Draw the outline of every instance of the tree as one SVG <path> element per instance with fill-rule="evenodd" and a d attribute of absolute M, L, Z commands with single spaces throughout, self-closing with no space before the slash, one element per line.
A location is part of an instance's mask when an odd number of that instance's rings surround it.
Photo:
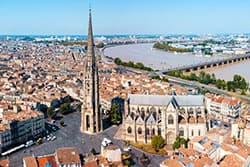
<path fill-rule="evenodd" d="M 122 62 L 120 58 L 115 58 L 114 60 L 115 64 L 120 65 L 122 64 Z"/>
<path fill-rule="evenodd" d="M 36 105 L 36 109 L 39 111 L 43 112 L 45 115 L 48 109 L 47 105 L 43 104 L 42 104 L 39 102 L 37 102 Z"/>
<path fill-rule="evenodd" d="M 94 156 L 96 153 L 96 152 L 95 148 L 93 148 L 92 147 L 91 152 Z"/>
<path fill-rule="evenodd" d="M 121 114 L 118 109 L 118 104 L 117 103 L 113 103 L 111 107 L 110 115 L 110 119 L 112 124 L 119 124 L 121 121 Z"/>
<path fill-rule="evenodd" d="M 60 105 L 60 100 L 56 99 L 55 99 L 51 101 L 51 107 L 54 109 L 59 107 Z"/>
<path fill-rule="evenodd" d="M 144 64 L 140 62 L 139 62 L 137 63 L 136 64 L 137 68 L 142 69 L 144 68 Z"/>
<path fill-rule="evenodd" d="M 174 150 L 180 148 L 181 146 L 185 146 L 186 149 L 188 146 L 188 142 L 191 140 L 187 139 L 187 140 L 178 136 L 177 136 L 176 140 L 173 145 L 174 146 L 172 146 Z"/>
<path fill-rule="evenodd" d="M 168 82 L 168 78 L 164 76 L 162 77 L 162 81 L 167 82 Z"/>
<path fill-rule="evenodd" d="M 77 104 L 76 110 L 80 112 L 81 112 L 82 103 L 78 103 L 80 104 Z"/>
<path fill-rule="evenodd" d="M 103 42 L 101 42 L 97 44 L 96 47 L 99 48 L 103 48 L 105 46 Z"/>
<path fill-rule="evenodd" d="M 130 161 L 127 159 L 128 160 L 124 160 L 123 163 L 125 166 L 131 167 L 132 166 Z"/>
<path fill-rule="evenodd" d="M 59 110 L 61 114 L 66 114 L 70 112 L 71 112 L 71 107 L 70 103 L 65 103 L 61 105 Z"/>
<path fill-rule="evenodd" d="M 154 75 L 156 76 L 152 76 L 152 79 L 161 80 L 161 79 L 159 75 Z"/>
<path fill-rule="evenodd" d="M 158 135 L 156 135 L 152 137 L 151 142 L 152 147 L 157 151 L 162 148 L 164 147 L 165 143 L 165 142 L 162 136 Z"/>
<path fill-rule="evenodd" d="M 55 113 L 52 107 L 49 107 L 47 111 L 47 114 L 49 118 L 53 118 L 55 115 Z"/>
<path fill-rule="evenodd" d="M 60 102 L 61 100 L 61 103 L 70 103 L 71 101 L 71 97 L 70 96 L 66 96 L 62 98 L 61 98 Z"/>
<path fill-rule="evenodd" d="M 64 124 L 64 121 L 60 121 L 60 124 L 63 128 Z"/>

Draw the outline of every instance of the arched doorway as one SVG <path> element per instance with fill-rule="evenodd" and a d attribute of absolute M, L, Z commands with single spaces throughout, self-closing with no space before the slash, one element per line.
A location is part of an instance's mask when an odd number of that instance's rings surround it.
<path fill-rule="evenodd" d="M 90 127 L 90 116 L 88 115 L 86 115 L 86 129 L 87 131 Z"/>
<path fill-rule="evenodd" d="M 174 133 L 173 132 L 169 132 L 166 134 L 166 138 L 167 142 L 166 140 L 167 144 L 173 144 L 175 140 L 176 137 Z"/>

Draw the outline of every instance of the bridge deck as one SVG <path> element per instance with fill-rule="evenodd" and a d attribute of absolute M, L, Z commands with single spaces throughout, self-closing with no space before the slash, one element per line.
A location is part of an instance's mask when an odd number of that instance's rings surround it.
<path fill-rule="evenodd" d="M 235 56 L 223 59 L 207 62 L 196 64 L 183 66 L 169 69 L 163 70 L 162 69 L 162 73 L 166 73 L 172 71 L 178 70 L 181 71 L 185 71 L 195 69 L 197 70 L 203 67 L 203 69 L 208 68 L 214 67 L 216 66 L 220 66 L 226 64 L 228 64 L 241 61 L 245 60 L 250 59 L 250 54 L 245 54 L 247 55 Z"/>

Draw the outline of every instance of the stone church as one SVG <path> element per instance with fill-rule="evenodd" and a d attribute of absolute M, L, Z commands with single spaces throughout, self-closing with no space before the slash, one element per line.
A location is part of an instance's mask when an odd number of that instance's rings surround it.
<path fill-rule="evenodd" d="M 125 110 L 123 118 L 123 136 L 124 140 L 136 142 L 150 143 L 153 135 L 161 135 L 165 139 L 167 144 L 173 144 L 177 136 L 191 139 L 196 136 L 201 136 L 205 135 L 207 130 L 208 124 L 206 120 L 206 117 L 204 101 L 204 97 L 200 95 L 174 96 L 146 95 L 129 94 L 125 102 Z"/>

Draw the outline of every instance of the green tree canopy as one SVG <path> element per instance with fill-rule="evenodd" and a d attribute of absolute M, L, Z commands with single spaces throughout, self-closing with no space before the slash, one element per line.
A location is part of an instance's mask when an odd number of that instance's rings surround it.
<path fill-rule="evenodd" d="M 52 107 L 49 107 L 47 111 L 47 115 L 49 118 L 53 118 L 54 117 L 56 113 L 54 111 Z"/>
<path fill-rule="evenodd" d="M 71 112 L 71 107 L 70 103 L 65 103 L 61 105 L 59 110 L 61 114 L 66 114 L 70 112 Z"/>
<path fill-rule="evenodd" d="M 165 142 L 162 136 L 158 135 L 156 135 L 152 137 L 151 141 L 152 147 L 156 150 L 158 150 L 164 147 L 165 143 Z"/>
<path fill-rule="evenodd" d="M 118 109 L 118 104 L 117 103 L 113 103 L 111 107 L 110 115 L 110 119 L 112 124 L 117 124 L 121 123 L 121 117 L 122 119 L 121 114 Z"/>

